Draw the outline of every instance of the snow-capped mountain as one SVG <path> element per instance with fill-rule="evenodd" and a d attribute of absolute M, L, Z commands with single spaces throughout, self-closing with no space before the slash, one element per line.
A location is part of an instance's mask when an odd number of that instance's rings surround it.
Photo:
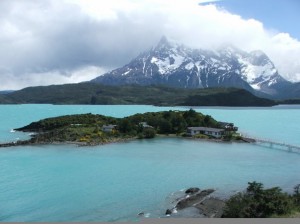
<path fill-rule="evenodd" d="M 249 53 L 238 49 L 232 46 L 224 46 L 214 51 L 198 49 L 192 49 L 180 44 L 175 43 L 168 41 L 164 36 L 160 41 L 157 46 L 148 51 L 141 54 L 130 62 L 129 64 L 98 77 L 91 81 L 111 85 L 134 84 L 145 85 L 158 84 L 176 87 L 191 88 L 226 87 L 234 87 L 246 89 L 252 92 L 258 92 L 270 95 L 277 95 L 277 89 L 289 84 L 291 84 L 280 76 L 272 61 L 261 51 L 254 51 Z"/>

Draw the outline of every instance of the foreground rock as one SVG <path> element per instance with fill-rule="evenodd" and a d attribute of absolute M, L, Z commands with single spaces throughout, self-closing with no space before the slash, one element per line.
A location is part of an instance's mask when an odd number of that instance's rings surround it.
<path fill-rule="evenodd" d="M 189 194 L 185 197 L 179 201 L 175 207 L 175 208 L 180 210 L 185 208 L 194 206 L 194 205 L 202 202 L 205 198 L 207 196 L 214 192 L 214 190 L 212 189 L 209 189 L 201 191 L 199 193 L 195 193 L 191 195 Z"/>
<path fill-rule="evenodd" d="M 200 188 L 196 187 L 192 187 L 194 188 L 190 188 L 185 191 L 186 194 L 192 194 L 196 193 L 200 191 Z"/>
<path fill-rule="evenodd" d="M 223 213 L 223 208 L 224 210 L 225 203 L 223 200 L 216 198 L 211 197 L 204 200 L 200 203 L 194 206 L 195 207 L 200 210 L 200 211 L 205 217 L 214 218 L 221 218 Z"/>
<path fill-rule="evenodd" d="M 171 209 L 167 209 L 165 213 L 165 214 L 169 216 L 173 216 L 174 213 L 178 217 L 178 213 L 182 213 L 183 218 L 184 217 L 185 211 L 188 209 L 193 208 L 193 211 L 197 211 L 195 212 L 199 214 L 194 214 L 190 217 L 202 217 L 215 218 L 213 217 L 219 218 L 222 216 L 225 203 L 223 200 L 217 198 L 211 197 L 211 195 L 215 190 L 211 189 L 201 190 L 198 188 L 190 188 L 185 191 L 185 196 L 182 198 L 178 199 L 178 201 L 176 205 Z"/>

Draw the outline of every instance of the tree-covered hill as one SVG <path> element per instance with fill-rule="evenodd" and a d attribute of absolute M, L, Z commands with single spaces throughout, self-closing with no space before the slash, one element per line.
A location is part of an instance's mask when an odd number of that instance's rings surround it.
<path fill-rule="evenodd" d="M 139 86 L 135 85 L 115 86 L 106 86 L 95 83 L 80 83 L 78 84 L 72 84 L 58 85 L 34 87 L 30 87 L 0 96 L 0 103 L 5 104 L 11 103 L 16 104 L 28 104 L 32 103 L 47 104 L 89 104 L 102 105 L 117 104 L 122 105 L 143 104 L 148 105 L 171 106 L 189 105 L 190 106 L 272 106 L 277 104 L 274 101 L 257 97 L 245 90 L 233 88 L 218 88 L 196 89 L 183 89 L 160 86 Z"/>

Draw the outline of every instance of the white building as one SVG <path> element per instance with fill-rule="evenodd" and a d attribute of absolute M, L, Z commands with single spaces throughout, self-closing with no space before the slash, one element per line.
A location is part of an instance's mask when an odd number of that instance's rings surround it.
<path fill-rule="evenodd" d="M 224 129 L 211 128 L 207 127 L 188 127 L 187 130 L 187 134 L 191 136 L 197 135 L 198 134 L 202 134 L 215 137 L 216 138 L 220 138 L 225 134 Z"/>
<path fill-rule="evenodd" d="M 102 131 L 105 132 L 111 132 L 115 129 L 117 125 L 103 125 L 102 127 Z"/>

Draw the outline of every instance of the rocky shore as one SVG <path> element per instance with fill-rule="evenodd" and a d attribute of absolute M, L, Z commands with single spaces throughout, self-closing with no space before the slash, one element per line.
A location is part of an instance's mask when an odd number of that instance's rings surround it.
<path fill-rule="evenodd" d="M 6 143 L 0 143 L 0 148 L 3 147 L 9 147 L 18 146 L 22 146 L 34 144 L 31 140 L 25 140 L 23 141 L 10 142 Z"/>
<path fill-rule="evenodd" d="M 34 145 L 42 145 L 51 144 L 51 145 L 55 144 L 59 145 L 64 144 L 76 145 L 80 147 L 89 146 L 93 146 L 109 144 L 114 143 L 126 142 L 137 139 L 136 137 L 131 137 L 133 138 L 126 137 L 128 138 L 118 138 L 108 139 L 104 142 L 89 142 L 69 141 L 43 141 L 37 140 L 33 138 L 28 140 L 20 140 L 13 142 L 4 143 L 0 143 L 0 148 L 9 147 L 19 146 Z"/>
<path fill-rule="evenodd" d="M 14 142 L 0 143 L 0 148 L 3 147 L 23 146 L 28 145 L 33 145 L 54 144 L 70 144 L 80 146 L 92 146 L 109 144 L 114 143 L 127 142 L 129 141 L 138 139 L 138 137 L 124 137 L 122 138 L 114 138 L 106 139 L 105 142 L 90 142 L 70 141 L 51 141 L 39 140 L 35 138 L 32 138 L 28 140 L 19 140 Z M 236 140 L 226 141 L 219 139 L 203 139 L 187 137 L 183 137 L 184 139 L 189 140 L 203 141 L 207 142 L 222 143 L 228 143 L 232 142 L 241 143 L 254 143 L 255 141 L 254 139 L 248 138 L 242 138 L 242 139 L 238 141 Z M 176 135 L 158 135 L 158 137 L 165 138 L 183 138 Z"/>
<path fill-rule="evenodd" d="M 173 217 L 185 217 L 185 211 L 189 210 L 193 212 L 193 215 L 189 214 L 189 216 L 194 217 L 218 218 L 222 217 L 223 211 L 225 204 L 226 203 L 222 200 L 210 195 L 216 190 L 210 189 L 201 190 L 197 187 L 193 187 L 186 190 L 183 197 L 177 199 L 177 204 L 172 208 L 166 210 L 165 215 Z"/>

